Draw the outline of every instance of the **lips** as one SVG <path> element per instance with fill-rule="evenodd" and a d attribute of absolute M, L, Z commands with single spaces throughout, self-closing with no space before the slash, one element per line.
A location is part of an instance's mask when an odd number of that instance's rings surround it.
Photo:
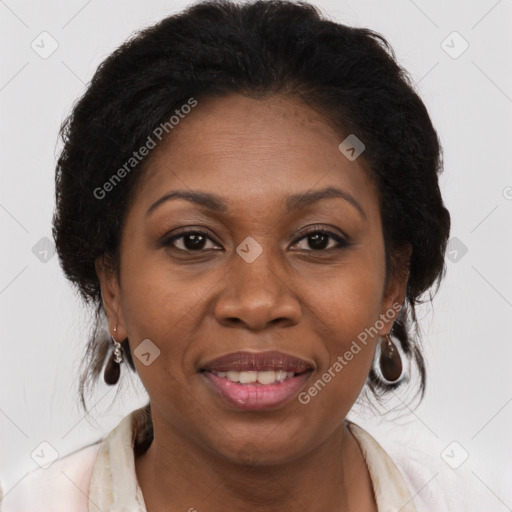
<path fill-rule="evenodd" d="M 230 406 L 239 410 L 252 411 L 261 411 L 279 408 L 291 400 L 305 384 L 314 369 L 314 365 L 307 361 L 291 355 L 275 351 L 257 353 L 249 352 L 236 352 L 212 360 L 203 365 L 201 372 L 205 383 Z"/>
<path fill-rule="evenodd" d="M 235 372 L 252 371 L 277 371 L 292 372 L 295 374 L 300 374 L 312 369 L 313 365 L 307 361 L 291 355 L 276 351 L 270 351 L 257 353 L 239 351 L 215 359 L 204 364 L 202 368 L 203 371 L 220 372 L 226 372 L 231 371 Z"/>

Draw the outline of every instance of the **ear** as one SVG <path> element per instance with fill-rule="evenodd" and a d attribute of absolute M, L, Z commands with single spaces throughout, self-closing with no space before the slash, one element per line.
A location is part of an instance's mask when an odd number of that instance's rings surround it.
<path fill-rule="evenodd" d="M 108 317 L 109 331 L 117 341 L 121 342 L 127 338 L 127 334 L 121 304 L 121 294 L 120 285 L 115 271 L 106 256 L 103 255 L 95 259 L 95 270 L 100 283 L 101 292 L 103 304 Z M 117 329 L 114 335 L 114 328 Z"/>
<path fill-rule="evenodd" d="M 407 285 L 409 277 L 409 269 L 410 259 L 412 252 L 412 247 L 409 243 L 395 250 L 391 256 L 391 261 L 388 278 L 386 284 L 383 297 L 380 318 L 384 323 L 383 328 L 379 330 L 379 335 L 383 336 L 389 333 L 395 320 L 399 313 L 406 296 Z"/>

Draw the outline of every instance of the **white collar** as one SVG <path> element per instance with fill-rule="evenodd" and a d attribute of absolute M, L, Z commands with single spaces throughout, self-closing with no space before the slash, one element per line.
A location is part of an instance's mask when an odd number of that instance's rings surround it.
<path fill-rule="evenodd" d="M 127 415 L 108 435 L 101 444 L 93 470 L 89 492 L 89 512 L 97 512 L 98 508 L 104 512 L 147 512 L 142 493 L 137 481 L 133 448 L 140 417 L 145 408 L 140 408 Z M 368 467 L 379 512 L 416 512 L 410 493 L 400 472 L 390 457 L 375 439 L 367 432 L 355 423 L 348 421 L 348 426 L 359 444 Z"/>

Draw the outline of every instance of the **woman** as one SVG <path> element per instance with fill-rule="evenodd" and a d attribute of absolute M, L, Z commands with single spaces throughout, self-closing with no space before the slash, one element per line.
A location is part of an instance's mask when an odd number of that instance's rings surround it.
<path fill-rule="evenodd" d="M 367 29 L 352 28 L 323 19 L 315 8 L 305 3 L 264 1 L 241 5 L 229 2 L 202 2 L 135 35 L 102 63 L 62 130 L 64 146 L 57 165 L 54 235 L 63 271 L 97 313 L 97 323 L 88 347 L 88 369 L 81 383 L 82 403 L 86 386 L 101 374 L 113 386 L 126 366 L 137 372 L 151 400 L 147 406 L 128 415 L 107 437 L 26 478 L 5 498 L 2 510 L 146 511 L 197 510 L 419 511 L 414 493 L 389 455 L 365 430 L 345 418 L 363 390 L 369 389 L 376 400 L 410 381 L 410 372 L 416 372 L 420 397 L 425 387 L 424 363 L 414 332 L 414 304 L 442 278 L 450 221 L 439 191 L 440 146 L 426 109 L 383 37 Z"/>

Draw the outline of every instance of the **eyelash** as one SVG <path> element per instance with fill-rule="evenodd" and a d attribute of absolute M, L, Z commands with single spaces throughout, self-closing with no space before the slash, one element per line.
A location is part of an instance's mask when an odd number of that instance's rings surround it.
<path fill-rule="evenodd" d="M 352 244 L 345 239 L 345 238 L 322 227 L 312 226 L 305 231 L 294 243 L 294 245 L 311 235 L 316 234 L 328 235 L 332 239 L 338 243 L 338 246 L 327 249 L 317 249 L 319 250 L 309 249 L 308 252 L 318 253 L 347 248 Z M 199 253 L 209 249 L 199 249 L 195 251 L 188 249 L 180 249 L 174 246 L 173 242 L 188 235 L 200 235 L 215 243 L 206 231 L 199 230 L 189 230 L 174 235 L 168 238 L 164 238 L 161 243 L 162 246 L 170 247 L 179 251 L 192 253 L 196 252 Z"/>

